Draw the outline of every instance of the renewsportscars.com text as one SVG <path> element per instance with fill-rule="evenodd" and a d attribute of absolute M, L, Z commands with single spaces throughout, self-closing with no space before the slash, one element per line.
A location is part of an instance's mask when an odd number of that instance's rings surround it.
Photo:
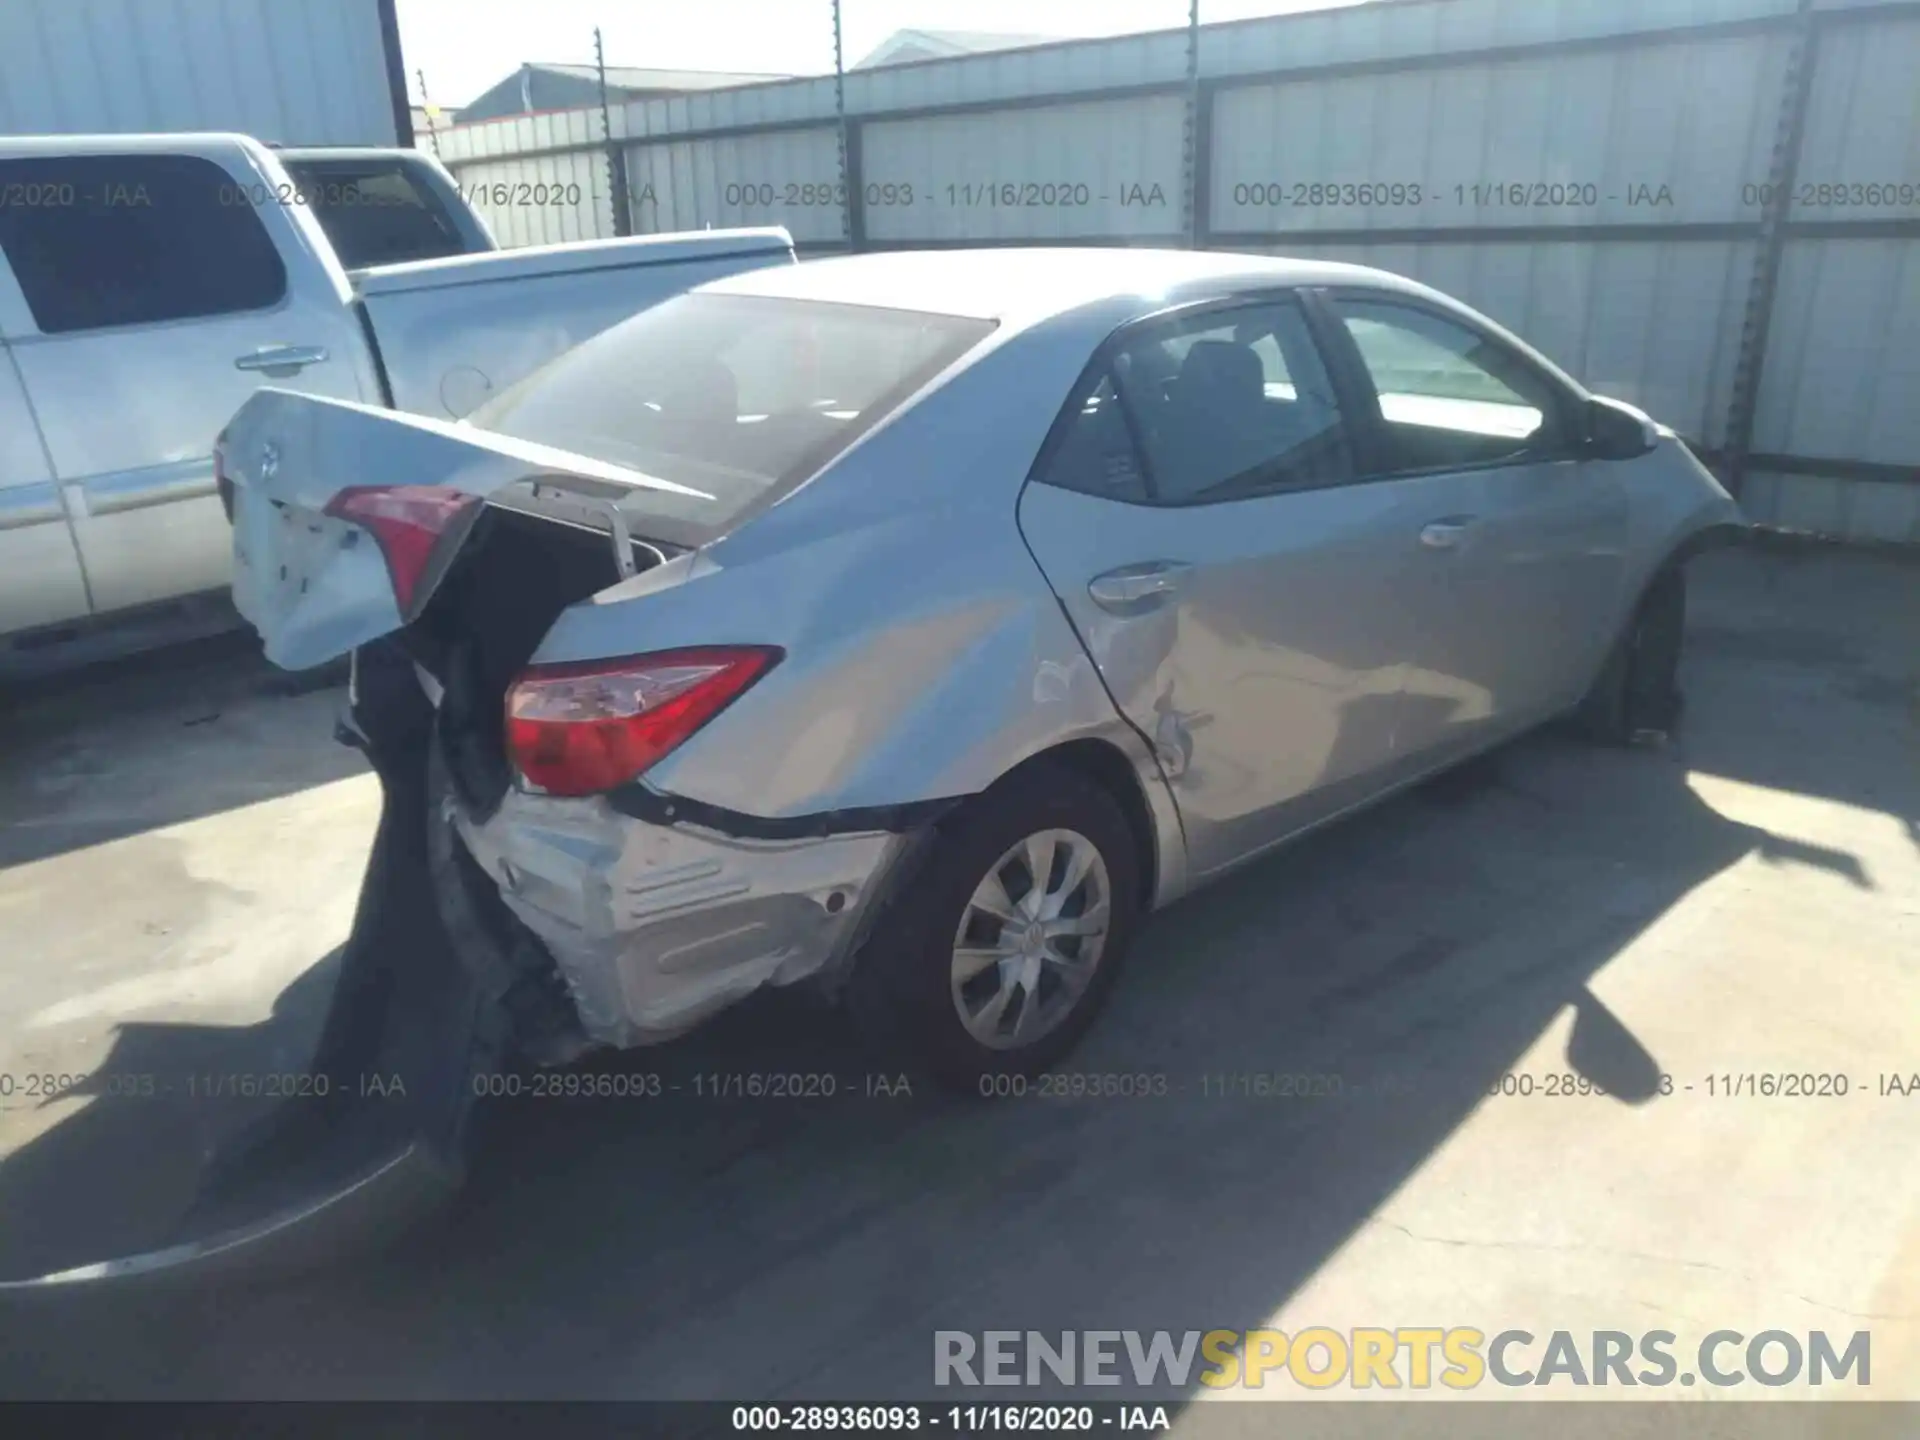
<path fill-rule="evenodd" d="M 1475 1327 L 1359 1327 L 1346 1331 L 1317 1326 L 1289 1333 L 1277 1330 L 1141 1331 L 935 1331 L 933 1380 L 941 1387 L 1104 1386 L 1131 1384 L 1143 1389 L 1304 1387 L 1467 1390 L 1491 1383 L 1513 1387 L 1821 1385 L 1870 1385 L 1870 1332 L 1858 1330 L 1838 1340 L 1827 1333 L 1713 1331 L 1691 1343 L 1668 1331 L 1533 1332 L 1511 1329 L 1491 1333 Z"/>

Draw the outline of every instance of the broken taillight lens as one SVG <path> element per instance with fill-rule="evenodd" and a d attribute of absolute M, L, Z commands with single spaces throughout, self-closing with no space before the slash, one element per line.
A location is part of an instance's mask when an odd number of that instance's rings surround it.
<path fill-rule="evenodd" d="M 510 757 L 525 779 L 550 794 L 573 797 L 603 792 L 635 778 L 681 744 L 771 668 L 783 653 L 776 648 L 743 646 L 674 650 L 617 660 L 529 667 L 510 687 L 506 697 L 506 737 Z"/>
<path fill-rule="evenodd" d="M 324 508 L 324 514 L 356 524 L 371 532 L 381 551 L 398 608 L 403 616 L 411 616 L 414 599 L 444 537 L 461 526 L 480 502 L 478 496 L 447 486 L 402 485 L 398 486 L 349 486 L 336 493 Z"/>

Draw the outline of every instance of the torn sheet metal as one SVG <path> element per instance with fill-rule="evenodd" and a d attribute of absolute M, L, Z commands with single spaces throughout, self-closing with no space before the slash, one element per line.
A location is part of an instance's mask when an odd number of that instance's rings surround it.
<path fill-rule="evenodd" d="M 447 816 L 479 866 L 497 884 L 508 908 L 548 947 L 566 983 L 588 1037 L 615 1046 L 630 1047 L 670 1040 L 764 985 L 784 985 L 829 973 L 848 954 L 911 839 L 880 831 L 784 841 L 738 839 L 689 825 L 656 826 L 620 814 L 603 800 L 555 799 L 513 791 L 490 819 L 478 823 L 453 803 Z"/>

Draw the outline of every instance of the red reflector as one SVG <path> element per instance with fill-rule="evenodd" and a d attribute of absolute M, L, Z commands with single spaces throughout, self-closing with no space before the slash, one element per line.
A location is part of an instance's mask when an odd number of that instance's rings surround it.
<path fill-rule="evenodd" d="M 479 501 L 479 497 L 449 486 L 353 486 L 342 489 L 325 505 L 324 514 L 360 525 L 372 533 L 385 561 L 396 602 L 403 616 L 410 616 L 416 592 L 442 536 Z"/>
<path fill-rule="evenodd" d="M 772 647 L 718 647 L 669 651 L 618 660 L 530 667 L 509 689 L 506 699 L 507 745 L 512 760 L 527 780 L 554 795 L 578 796 L 604 792 L 638 776 L 678 746 L 766 672 L 783 653 Z"/>

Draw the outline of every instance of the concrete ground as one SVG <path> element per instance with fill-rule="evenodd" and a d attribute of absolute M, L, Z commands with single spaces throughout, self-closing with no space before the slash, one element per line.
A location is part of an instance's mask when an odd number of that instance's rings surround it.
<path fill-rule="evenodd" d="M 662 1098 L 507 1102 L 493 1108 L 480 1174 L 451 1214 L 396 1248 L 288 1286 L 185 1298 L 110 1292 L 0 1311 L 0 1394 L 105 1397 L 930 1397 L 934 1330 L 1453 1327 L 1676 1332 L 1682 1359 L 1709 1330 L 1871 1332 L 1871 1398 L 1920 1398 L 1920 1095 L 1883 1094 L 1884 1076 L 1920 1073 L 1920 566 L 1808 548 L 1715 554 L 1695 566 L 1684 735 L 1666 751 L 1610 752 L 1545 733 L 1302 843 L 1154 919 L 1074 1072 L 1146 1076 L 1159 1097 L 964 1103 L 865 1094 L 869 1062 L 807 1008 L 774 996 L 675 1046 L 622 1058 L 614 1072 L 682 1084 Z M 186 1093 L 190 1076 L 301 1067 L 375 822 L 378 792 L 354 754 L 328 742 L 334 693 L 294 694 L 233 645 L 16 697 L 0 728 L 1 1073 L 0 1274 L 31 1274 L 149 1243 L 191 1193 L 201 1157 L 250 1106 Z M 803 1101 L 697 1098 L 696 1074 L 831 1071 L 841 1094 Z M 1845 1097 L 1749 1096 L 1745 1076 L 1783 1072 L 1846 1077 Z M 87 1096 L 29 1097 L 30 1075 L 107 1074 Z M 1339 1095 L 1279 1099 L 1253 1076 L 1306 1074 Z M 1706 1398 L 1707 1387 L 1579 1392 L 1557 1383 L 1545 1396 Z M 112 1076 L 170 1076 L 172 1095 L 115 1094 Z M 1828 1396 L 1799 1384 L 1715 1393 L 1743 1398 Z M 1304 1394 L 1277 1374 L 1263 1395 Z"/>

